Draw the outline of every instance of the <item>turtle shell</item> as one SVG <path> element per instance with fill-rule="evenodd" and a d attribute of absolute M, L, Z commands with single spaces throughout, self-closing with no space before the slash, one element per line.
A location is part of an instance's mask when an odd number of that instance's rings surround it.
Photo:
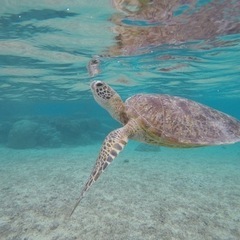
<path fill-rule="evenodd" d="M 156 144 L 177 147 L 193 147 L 207 145 L 215 145 L 232 143 L 240 141 L 240 122 L 232 117 L 228 115 L 204 105 L 191 100 L 174 96 L 164 95 L 142 94 L 138 94 L 126 100 L 125 104 L 126 108 L 126 113 L 129 119 L 135 119 L 142 129 L 141 134 L 137 134 L 132 138 L 154 144 Z"/>

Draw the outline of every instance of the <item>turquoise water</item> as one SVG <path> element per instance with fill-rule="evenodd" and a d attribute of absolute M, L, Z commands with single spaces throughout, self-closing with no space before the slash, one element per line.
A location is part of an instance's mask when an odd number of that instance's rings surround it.
<path fill-rule="evenodd" d="M 0 186 L 0 239 L 87 239 L 227 239 L 240 239 L 240 144 L 185 150 L 160 147 L 151 147 L 134 142 L 129 144 L 89 192 L 71 219 L 67 217 L 79 195 L 79 191 L 88 177 L 105 136 L 112 130 L 120 126 L 109 114 L 94 101 L 89 85 L 94 80 L 106 81 L 125 99 L 137 93 L 151 93 L 177 95 L 200 102 L 240 119 L 240 6 L 238 1 L 156 1 L 111 1 L 59 0 L 28 1 L 2 0 L 0 11 Z M 88 66 L 91 59 L 98 59 L 97 74 L 92 74 Z"/>

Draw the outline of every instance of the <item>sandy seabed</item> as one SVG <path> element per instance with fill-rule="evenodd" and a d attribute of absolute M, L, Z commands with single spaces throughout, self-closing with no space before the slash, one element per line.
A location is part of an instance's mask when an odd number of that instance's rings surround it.
<path fill-rule="evenodd" d="M 95 145 L 72 148 L 21 150 L 13 150 L 2 147 L 0 149 L 0 240 L 6 240 L 135 240 L 170 240 L 174 239 L 187 240 L 240 240 L 240 144 L 227 146 L 192 149 L 173 149 L 163 148 L 159 151 L 135 151 L 137 143 L 130 143 L 88 192 L 71 218 L 68 216 L 79 194 L 80 190 L 90 173 L 98 153 L 101 143 Z"/>

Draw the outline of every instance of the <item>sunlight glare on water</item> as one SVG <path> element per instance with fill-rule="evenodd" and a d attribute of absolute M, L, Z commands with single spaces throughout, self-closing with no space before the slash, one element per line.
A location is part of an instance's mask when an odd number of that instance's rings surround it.
<path fill-rule="evenodd" d="M 124 9 L 119 1 L 94 1 L 94 3 L 83 1 L 25 1 L 4 0 L 1 4 L 0 60 L 1 64 L 0 75 L 1 79 L 0 92 L 0 100 L 17 100 L 24 101 L 28 99 L 43 100 L 75 100 L 83 98 L 89 98 L 89 85 L 90 79 L 86 67 L 92 56 L 103 55 L 100 66 L 101 74 L 95 77 L 116 85 L 117 89 L 127 94 L 136 91 L 166 93 L 180 95 L 187 97 L 212 95 L 221 98 L 239 98 L 240 94 L 239 79 L 239 66 L 238 62 L 240 49 L 239 38 L 239 17 L 236 13 L 239 8 L 239 3 L 232 1 L 222 5 L 216 1 L 187 1 L 181 5 L 168 7 L 168 12 L 161 10 L 159 14 L 150 9 L 150 16 L 145 9 L 136 11 L 136 7 L 126 5 Z M 206 27 L 209 20 L 209 31 L 198 33 L 194 24 Z M 219 19 L 218 13 L 225 14 L 224 19 Z M 191 23 L 190 26 L 181 24 L 182 22 Z M 216 21 L 216 26 L 210 26 Z M 193 28 L 188 30 L 184 26 Z M 198 20 L 201 15 L 203 20 Z M 214 31 L 218 26 L 219 30 Z M 236 6 L 232 10 L 231 6 Z M 207 19 L 212 15 L 212 19 Z"/>
<path fill-rule="evenodd" d="M 102 51 L 108 45 L 112 42 L 111 38 L 112 34 L 110 30 L 111 23 L 107 21 L 113 10 L 107 1 L 94 1 L 94 3 L 89 3 L 89 1 L 26 1 L 15 1 L 7 0 L 1 3 L 1 49 L 0 54 L 1 68 L 0 72 L 1 80 L 1 99 L 24 100 L 29 98 L 42 99 L 62 99 L 67 100 L 81 97 L 79 92 L 88 90 L 86 65 L 91 56 Z"/>

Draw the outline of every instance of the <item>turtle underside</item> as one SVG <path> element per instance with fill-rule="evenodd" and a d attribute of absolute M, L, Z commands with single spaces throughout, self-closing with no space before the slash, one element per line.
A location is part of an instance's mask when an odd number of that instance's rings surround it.
<path fill-rule="evenodd" d="M 240 122 L 232 117 L 219 111 L 193 101 L 183 98 L 166 95 L 157 95 L 139 94 L 127 99 L 125 103 L 126 109 L 126 113 L 129 119 L 133 119 L 137 121 L 141 129 L 131 138 L 141 141 L 153 144 L 169 146 L 170 147 L 194 147 L 208 145 L 228 144 L 240 141 Z"/>

